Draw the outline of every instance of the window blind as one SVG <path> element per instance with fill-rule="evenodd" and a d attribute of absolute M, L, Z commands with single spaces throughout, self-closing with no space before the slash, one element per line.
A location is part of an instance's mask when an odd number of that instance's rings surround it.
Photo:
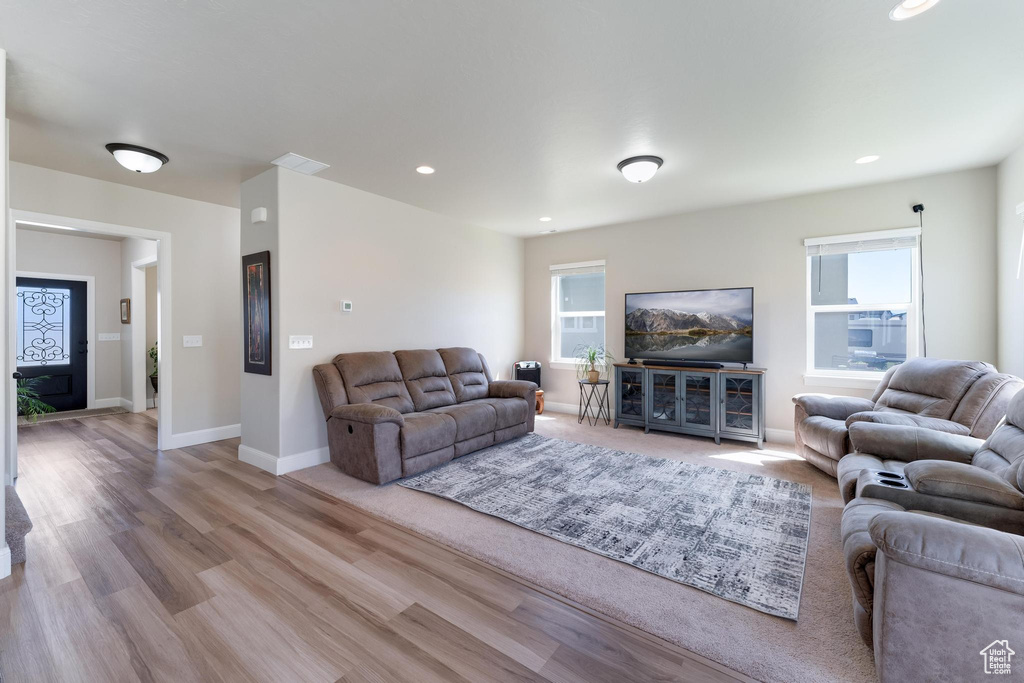
<path fill-rule="evenodd" d="M 562 276 L 577 275 L 601 273 L 605 273 L 605 265 L 602 260 L 601 262 L 592 262 L 571 264 L 555 265 L 550 266 L 551 276 Z"/>
<path fill-rule="evenodd" d="M 910 236 L 842 242 L 806 245 L 807 256 L 812 256 L 842 254 L 900 249 L 917 247 L 919 242 L 919 236 Z"/>

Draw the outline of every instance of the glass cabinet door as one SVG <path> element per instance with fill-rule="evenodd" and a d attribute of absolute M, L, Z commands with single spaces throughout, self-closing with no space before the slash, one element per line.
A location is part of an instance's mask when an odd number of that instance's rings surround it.
<path fill-rule="evenodd" d="M 751 375 L 737 374 L 722 374 L 721 427 L 722 431 L 747 434 L 757 434 L 759 422 L 758 417 L 759 406 L 758 385 L 757 378 Z"/>
<path fill-rule="evenodd" d="M 648 394 L 649 421 L 672 425 L 680 425 L 680 420 L 678 410 L 678 384 L 680 373 L 673 371 L 660 371 L 650 370 L 649 375 L 651 385 Z"/>
<path fill-rule="evenodd" d="M 643 422 L 644 414 L 643 368 L 622 368 L 617 368 L 618 376 L 617 419 L 634 421 L 639 423 Z"/>
<path fill-rule="evenodd" d="M 687 373 L 683 375 L 683 384 L 681 394 L 684 425 L 714 431 L 715 427 L 715 390 L 714 375 L 707 373 Z"/>

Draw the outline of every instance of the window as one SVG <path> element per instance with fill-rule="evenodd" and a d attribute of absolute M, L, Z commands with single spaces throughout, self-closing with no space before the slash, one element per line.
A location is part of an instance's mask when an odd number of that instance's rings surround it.
<path fill-rule="evenodd" d="M 552 345 L 551 362 L 572 362 L 577 348 L 584 345 L 605 346 L 605 261 L 588 262 L 551 266 L 552 328 Z"/>
<path fill-rule="evenodd" d="M 808 344 L 808 374 L 874 377 L 918 354 L 920 330 L 920 229 L 912 228 L 805 240 L 807 260 Z"/>

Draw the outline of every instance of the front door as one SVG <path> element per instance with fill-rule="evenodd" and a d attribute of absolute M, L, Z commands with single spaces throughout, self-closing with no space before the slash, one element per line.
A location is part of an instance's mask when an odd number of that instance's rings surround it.
<path fill-rule="evenodd" d="M 42 400 L 60 411 L 87 408 L 87 360 L 88 356 L 87 317 L 87 287 L 85 281 L 75 281 L 18 277 L 16 281 L 16 344 L 17 371 L 26 379 L 34 380 L 34 388 Z"/>

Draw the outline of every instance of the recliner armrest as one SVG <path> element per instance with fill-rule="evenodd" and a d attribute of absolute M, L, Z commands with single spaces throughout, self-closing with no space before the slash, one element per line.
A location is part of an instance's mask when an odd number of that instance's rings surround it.
<path fill-rule="evenodd" d="M 970 435 L 970 428 L 955 421 L 909 413 L 901 413 L 886 411 L 862 411 L 849 416 L 845 421 L 848 428 L 855 422 L 869 422 L 873 423 L 927 428 L 936 431 L 954 434 Z"/>
<path fill-rule="evenodd" d="M 944 460 L 969 463 L 973 457 L 984 441 L 969 436 L 947 433 L 920 427 L 901 425 L 879 424 L 871 422 L 853 422 L 849 428 L 849 437 L 855 451 L 908 462 L 920 460 Z"/>
<path fill-rule="evenodd" d="M 530 401 L 530 395 L 535 393 L 539 386 L 533 382 L 521 380 L 497 380 L 489 383 L 488 388 L 488 398 L 522 398 Z"/>
<path fill-rule="evenodd" d="M 820 416 L 838 420 L 845 420 L 852 414 L 863 411 L 869 411 L 874 408 L 874 404 L 871 400 L 857 397 L 837 396 L 822 394 L 798 394 L 792 398 L 793 403 L 804 409 L 808 416 Z"/>
<path fill-rule="evenodd" d="M 903 474 L 918 493 L 946 497 L 1000 506 L 1017 510 L 1024 510 L 1024 495 L 1004 479 L 985 469 L 967 464 L 937 460 L 923 460 L 907 464 Z"/>
<path fill-rule="evenodd" d="M 1024 596 L 1024 538 L 1004 532 L 925 515 L 894 511 L 878 513 L 870 522 L 869 531 L 873 542 L 889 559 L 908 566 L 999 589 Z"/>
<path fill-rule="evenodd" d="M 401 413 L 393 408 L 386 406 L 369 403 L 358 403 L 339 406 L 331 410 L 331 417 L 369 424 L 393 423 L 403 427 L 405 421 Z"/>

